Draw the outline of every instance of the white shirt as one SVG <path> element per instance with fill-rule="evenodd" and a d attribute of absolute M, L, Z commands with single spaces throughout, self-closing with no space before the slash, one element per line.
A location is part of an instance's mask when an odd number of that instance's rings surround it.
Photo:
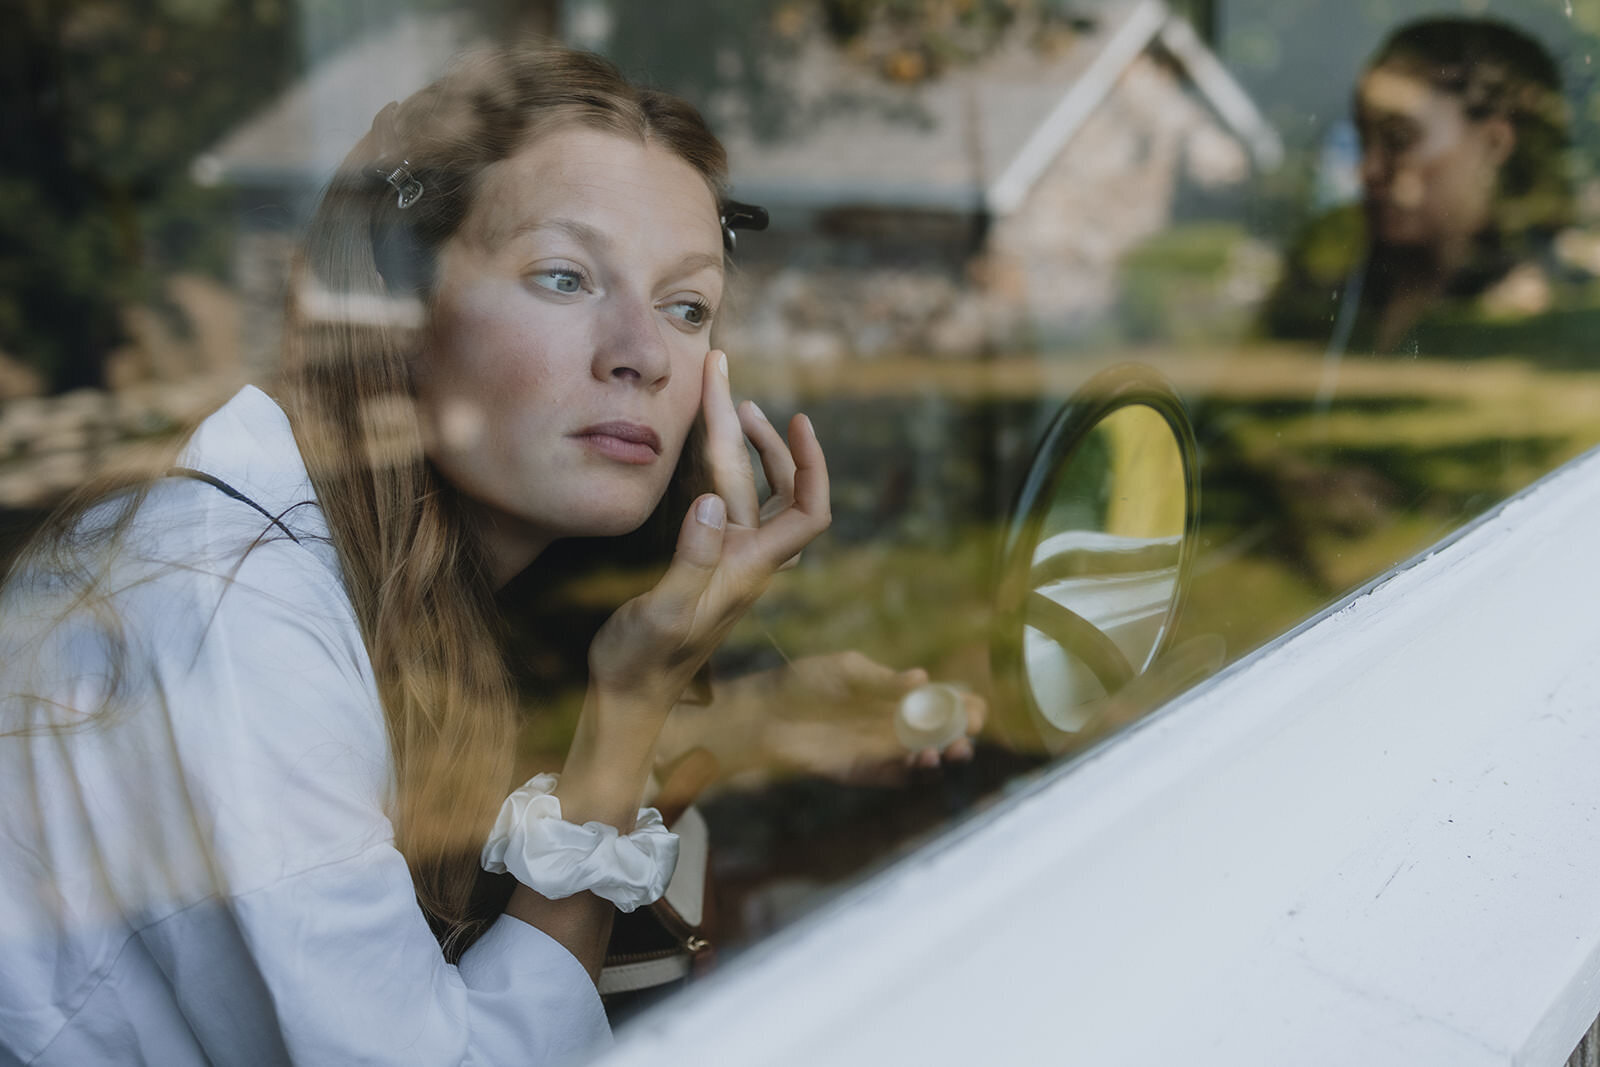
<path fill-rule="evenodd" d="M 281 518 L 287 534 L 255 509 L 200 481 L 176 476 L 157 480 L 118 546 L 79 546 L 76 561 L 102 579 L 94 597 L 56 626 L 74 590 L 38 564 L 18 576 L 0 601 L 0 1064 L 79 1065 L 88 1063 L 531 1064 L 568 1061 L 610 1039 L 599 997 L 581 965 L 558 943 L 527 923 L 502 916 L 454 967 L 446 963 L 416 901 L 388 816 L 394 773 L 373 673 L 313 491 L 284 414 L 264 393 L 248 387 L 202 424 L 178 462 L 215 476 Z M 92 510 L 83 528 L 103 526 L 119 504 Z"/>

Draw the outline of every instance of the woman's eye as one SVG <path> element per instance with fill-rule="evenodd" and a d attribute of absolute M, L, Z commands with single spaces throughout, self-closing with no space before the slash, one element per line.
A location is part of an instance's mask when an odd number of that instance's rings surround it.
<path fill-rule="evenodd" d="M 581 272 L 570 268 L 551 268 L 536 272 L 531 277 L 534 283 L 549 290 L 564 294 L 571 294 L 579 292 L 584 288 L 584 278 Z"/>
<path fill-rule="evenodd" d="M 666 306 L 669 313 L 679 318 L 687 325 L 697 327 L 704 325 L 710 319 L 711 311 L 709 304 L 701 300 L 686 300 L 674 302 Z"/>

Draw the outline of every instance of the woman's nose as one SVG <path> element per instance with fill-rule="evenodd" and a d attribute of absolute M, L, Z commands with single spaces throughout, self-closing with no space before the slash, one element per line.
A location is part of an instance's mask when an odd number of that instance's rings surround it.
<path fill-rule="evenodd" d="M 593 376 L 603 381 L 619 380 L 637 383 L 653 391 L 665 386 L 670 377 L 671 369 L 670 352 L 653 308 L 618 307 L 612 311 L 598 335 L 593 361 Z"/>

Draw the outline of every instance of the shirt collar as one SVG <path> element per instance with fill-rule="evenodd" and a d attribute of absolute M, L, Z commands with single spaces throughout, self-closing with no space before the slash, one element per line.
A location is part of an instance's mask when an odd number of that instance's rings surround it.
<path fill-rule="evenodd" d="M 246 386 L 200 424 L 180 454 L 178 463 L 218 478 L 278 517 L 298 537 L 327 538 L 328 529 L 286 414 L 267 394 L 254 386 Z"/>

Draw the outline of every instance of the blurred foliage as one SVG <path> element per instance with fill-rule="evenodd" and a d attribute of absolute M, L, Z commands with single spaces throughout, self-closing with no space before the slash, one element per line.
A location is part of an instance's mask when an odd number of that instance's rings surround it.
<path fill-rule="evenodd" d="M 1043 37 L 1062 29 L 1080 31 L 1094 26 L 1100 4 L 1089 0 L 816 0 L 830 35 L 840 43 L 849 44 L 879 32 L 898 39 L 903 48 L 924 52 L 931 59 L 975 59 L 1016 26 L 1022 26 Z M 1176 0 L 1170 8 L 1190 19 L 1206 35 L 1215 22 L 1215 0 Z M 790 2 L 789 7 L 804 6 Z"/>
<path fill-rule="evenodd" d="M 780 137 L 792 115 L 794 103 L 785 85 L 786 61 L 793 53 L 806 22 L 806 12 L 795 5 L 774 0 L 701 0 L 697 3 L 661 5 L 647 0 L 620 0 L 615 5 L 615 25 L 604 49 L 629 75 L 681 95 L 710 114 L 714 96 L 731 92 L 744 110 L 741 118 L 757 136 Z"/>
<path fill-rule="evenodd" d="M 1010 32 L 1024 33 L 1040 50 L 1061 47 L 1095 21 L 1081 0 L 711 0 L 663 6 L 646 0 L 620 0 L 612 5 L 614 22 L 604 50 L 628 72 L 681 94 L 712 115 L 724 114 L 713 103 L 718 97 L 737 101 L 739 117 L 758 138 L 776 138 L 806 119 L 788 86 L 788 64 L 809 41 L 826 40 L 887 84 L 915 83 L 935 77 L 953 66 L 980 60 Z"/>
<path fill-rule="evenodd" d="M 1277 258 L 1235 222 L 1198 222 L 1169 228 L 1137 247 L 1122 261 L 1119 319 L 1125 337 L 1136 342 L 1171 341 L 1187 343 L 1234 340 L 1248 332 L 1257 301 L 1277 271 Z"/>
<path fill-rule="evenodd" d="M 1284 274 L 1263 311 L 1263 326 L 1271 336 L 1324 341 L 1332 333 L 1339 296 L 1351 271 L 1357 266 L 1366 251 L 1366 230 L 1360 206 L 1347 205 L 1315 218 L 1296 236 L 1286 255 Z"/>
<path fill-rule="evenodd" d="M 0 46 L 0 127 L 8 149 L 0 163 L 0 349 L 42 373 L 54 391 L 99 382 L 105 355 L 126 340 L 122 310 L 133 302 L 162 306 L 162 279 L 177 269 L 221 274 L 228 260 L 228 204 L 225 195 L 198 187 L 188 176 L 193 159 L 281 91 L 299 71 L 407 12 L 467 12 L 497 38 L 558 33 L 562 5 L 555 0 L 419 0 L 379 7 L 328 0 L 23 0 L 12 8 Z M 1041 48 L 1087 25 L 1082 0 L 715 0 L 667 5 L 639 0 L 616 0 L 607 50 L 629 71 L 679 92 L 705 107 L 717 92 L 733 97 L 756 134 L 776 137 L 799 115 L 784 86 L 784 62 L 808 36 L 819 33 L 889 81 L 917 81 L 981 56 L 1008 32 L 1024 27 Z"/>
<path fill-rule="evenodd" d="M 1046 47 L 1093 24 L 1094 20 L 1081 3 L 1065 0 L 867 0 L 820 0 L 821 17 L 833 39 L 866 55 L 891 81 L 912 82 L 935 76 L 950 65 L 978 59 L 993 47 L 1009 32 L 1020 27 L 1031 35 L 1036 46 Z"/>
<path fill-rule="evenodd" d="M 180 268 L 220 270 L 224 259 L 217 196 L 196 188 L 187 175 L 191 160 L 245 114 L 278 92 L 287 79 L 292 12 L 281 0 L 27 0 L 11 8 L 0 46 L 0 135 L 8 148 L 0 160 L 0 348 L 43 373 L 55 389 L 98 383 L 105 354 L 124 336 L 118 309 L 131 300 L 149 300 L 160 272 Z"/>
<path fill-rule="evenodd" d="M 299 71 L 406 13 L 466 12 L 497 39 L 559 32 L 562 5 L 555 0 L 427 0 L 380 6 L 325 0 L 22 0 L 10 8 L 6 34 L 0 36 L 0 129 L 8 149 L 0 160 L 0 350 L 41 372 L 55 391 L 100 382 L 105 355 L 126 339 L 122 310 L 134 302 L 161 306 L 163 278 L 178 269 L 221 273 L 228 259 L 228 203 L 224 195 L 197 187 L 188 174 L 194 158 L 282 91 Z M 680 92 L 704 106 L 718 90 L 740 99 L 754 130 L 776 136 L 793 112 L 781 82 L 783 60 L 806 34 L 819 28 L 892 78 L 927 77 L 948 64 L 976 57 L 1017 21 L 1070 25 L 1074 6 L 1061 0 L 716 0 L 672 5 L 616 0 L 608 49 L 628 70 Z"/>
<path fill-rule="evenodd" d="M 159 303 L 162 277 L 178 269 L 221 272 L 228 256 L 228 202 L 188 179 L 193 158 L 281 91 L 300 70 L 405 13 L 464 12 L 478 19 L 494 39 L 557 33 L 576 4 L 559 0 L 411 0 L 383 5 L 325 0 L 17 0 L 0 41 L 0 128 L 8 148 L 0 162 L 0 350 L 42 371 L 56 390 L 97 381 L 105 354 L 124 340 L 120 310 L 132 302 Z M 828 41 L 887 84 L 921 81 L 980 58 L 1008 35 L 1025 35 L 1040 49 L 1061 46 L 1094 22 L 1098 0 L 697 0 L 666 5 L 643 0 L 611 0 L 606 48 L 627 70 L 707 106 L 714 98 L 732 99 L 757 135 L 780 137 L 789 123 L 805 120 L 786 90 L 785 65 L 807 41 Z M 1388 28 L 1419 13 L 1419 0 L 1364 0 L 1360 3 L 1179 0 L 1172 5 L 1208 32 L 1225 24 L 1222 53 L 1283 133 L 1291 151 L 1285 165 L 1262 179 L 1240 220 L 1250 233 L 1286 236 L 1305 223 L 1318 131 L 1343 112 L 1361 56 L 1349 62 L 1338 48 L 1370 49 Z M 1593 145 L 1600 144 L 1600 98 L 1592 90 L 1593 55 L 1600 54 L 1600 0 L 1572 0 L 1570 19 L 1534 3 L 1494 3 L 1489 14 L 1529 23 L 1559 46 L 1573 101 L 1578 170 L 1592 176 Z M 1176 281 L 1180 304 L 1191 271 L 1154 261 L 1175 249 L 1153 249 L 1135 267 L 1152 273 L 1129 298 L 1137 336 L 1167 337 L 1184 315 L 1157 307 L 1162 273 Z M 1331 41 L 1325 70 L 1296 67 L 1308 39 Z M 1339 102 L 1337 113 L 1307 111 L 1311 92 Z"/>

